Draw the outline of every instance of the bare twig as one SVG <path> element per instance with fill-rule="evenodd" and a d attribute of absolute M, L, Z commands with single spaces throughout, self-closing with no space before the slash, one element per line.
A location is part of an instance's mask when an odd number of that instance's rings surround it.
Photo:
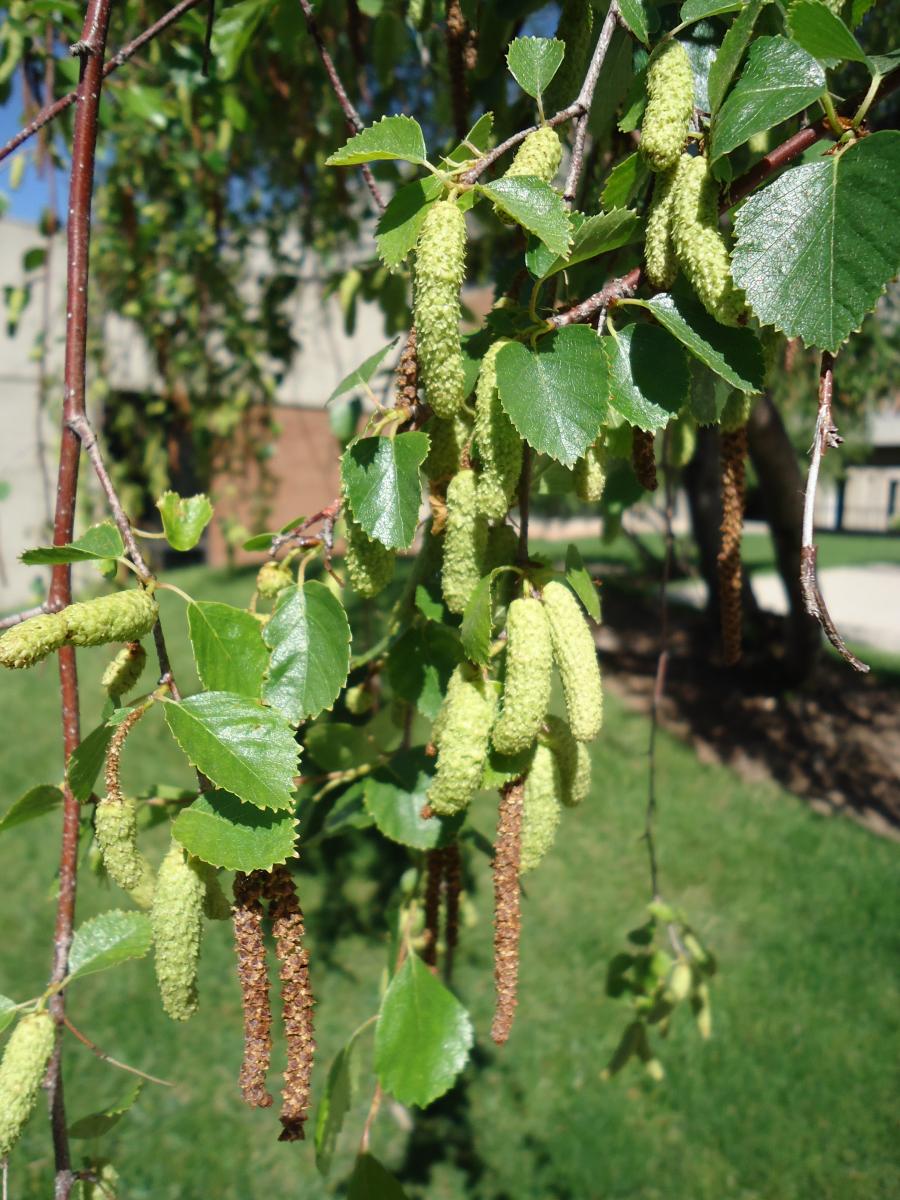
<path fill-rule="evenodd" d="M 574 203 L 580 177 L 583 167 L 585 143 L 590 111 L 597 82 L 618 20 L 619 12 L 616 0 L 612 0 L 603 23 L 587 74 L 576 102 L 582 109 L 576 121 L 572 153 L 564 193 L 564 200 L 569 208 Z"/>
<path fill-rule="evenodd" d="M 584 323 L 598 315 L 603 318 L 609 305 L 616 300 L 632 295 L 641 282 L 642 272 L 639 267 L 633 269 L 625 275 L 609 281 L 598 292 L 571 308 L 549 318 L 547 324 L 553 328 L 561 328 L 568 325 Z"/>
<path fill-rule="evenodd" d="M 99 1059 L 113 1066 L 153 1083 L 167 1087 L 174 1087 L 173 1083 L 145 1072 L 120 1061 L 103 1050 L 72 1024 L 68 1017 L 64 1016 L 63 1021 L 66 1028 Z"/>
<path fill-rule="evenodd" d="M 4 630 L 12 627 L 31 617 L 43 614 L 48 612 L 48 607 L 45 603 L 34 607 L 11 614 L 0 620 L 0 630 Z"/>
<path fill-rule="evenodd" d="M 857 671 L 865 673 L 871 669 L 849 650 L 836 628 L 830 615 L 819 587 L 817 575 L 817 547 L 814 542 L 815 501 L 821 460 L 828 448 L 838 448 L 842 442 L 832 418 L 833 380 L 834 357 L 826 351 L 822 355 L 818 399 L 818 410 L 804 505 L 801 551 L 801 567 L 800 582 L 806 611 L 819 622 L 828 639 L 842 657 Z"/>

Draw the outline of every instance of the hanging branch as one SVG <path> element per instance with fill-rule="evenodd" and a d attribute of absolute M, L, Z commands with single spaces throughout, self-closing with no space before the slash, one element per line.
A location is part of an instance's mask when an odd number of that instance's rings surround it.
<path fill-rule="evenodd" d="M 573 148 L 564 193 L 565 203 L 570 209 L 575 200 L 580 176 L 583 168 L 584 150 L 590 111 L 598 78 L 619 18 L 619 10 L 616 0 L 612 0 L 603 23 L 587 74 L 576 102 L 581 111 L 576 121 Z"/>
<path fill-rule="evenodd" d="M 816 494 L 821 461 L 828 448 L 838 448 L 842 442 L 832 418 L 833 380 L 834 357 L 826 351 L 822 353 L 818 398 L 818 410 L 810 466 L 805 494 L 802 535 L 800 583 L 806 611 L 819 622 L 828 639 L 844 660 L 859 672 L 866 673 L 871 669 L 850 651 L 837 630 L 829 613 L 820 589 L 817 576 L 817 547 L 814 541 L 814 519 Z"/>

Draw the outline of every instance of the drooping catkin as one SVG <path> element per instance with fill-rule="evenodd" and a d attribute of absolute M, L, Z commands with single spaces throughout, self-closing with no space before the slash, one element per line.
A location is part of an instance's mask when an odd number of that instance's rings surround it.
<path fill-rule="evenodd" d="M 661 45 L 654 53 L 649 62 L 646 82 L 648 98 L 641 130 L 640 151 L 651 170 L 658 172 L 666 171 L 675 165 L 687 138 L 694 107 L 694 79 L 690 61 L 684 47 L 673 39 Z"/>
<path fill-rule="evenodd" d="M 428 480 L 435 483 L 448 482 L 459 470 L 464 449 L 471 439 L 473 427 L 471 417 L 461 408 L 453 417 L 447 420 L 433 416 L 426 425 L 424 430 L 430 439 L 429 452 L 423 464 L 423 469 Z"/>
<path fill-rule="evenodd" d="M 422 226 L 416 250 L 414 315 L 417 337 L 417 353 L 419 368 L 427 399 L 436 415 L 445 419 L 451 418 L 463 403 L 465 380 L 460 339 L 460 288 L 464 277 L 466 237 L 465 217 L 454 202 L 444 200 L 433 203 L 429 208 Z"/>
<path fill-rule="evenodd" d="M 0 1066 L 0 1163 L 5 1159 L 18 1140 L 35 1106 L 42 1079 L 54 1047 L 55 1031 L 53 1020 L 47 1011 L 43 1010 L 20 1017 L 5 1048 Z"/>
<path fill-rule="evenodd" d="M 455 668 L 432 732 L 432 739 L 438 748 L 435 776 L 427 794 L 429 806 L 437 814 L 447 816 L 464 810 L 479 787 L 489 747 L 489 740 L 496 707 L 496 696 L 493 684 L 485 681 L 480 670 L 468 663 L 461 663 Z"/>
<path fill-rule="evenodd" d="M 519 874 L 534 870 L 552 846 L 561 817 L 561 800 L 562 788 L 560 767 L 556 756 L 546 744 L 538 743 L 524 784 Z"/>
<path fill-rule="evenodd" d="M 524 139 L 504 177 L 536 177 L 548 183 L 552 182 L 560 166 L 562 153 L 561 141 L 555 129 L 545 125 L 535 130 Z"/>
<path fill-rule="evenodd" d="M 576 494 L 583 503 L 598 503 L 602 497 L 606 485 L 608 461 L 608 452 L 605 445 L 605 439 L 601 436 L 590 446 L 583 457 L 576 462 L 573 472 Z"/>
<path fill-rule="evenodd" d="M 563 0 L 555 37 L 565 43 L 565 56 L 561 65 L 543 97 L 545 112 L 552 113 L 575 101 L 584 78 L 591 49 L 591 38 L 593 23 L 593 12 L 590 0 Z"/>
<path fill-rule="evenodd" d="M 471 595 L 483 574 L 487 546 L 488 526 L 484 516 L 477 508 L 477 478 L 474 471 L 468 468 L 458 472 L 447 489 L 447 518 L 444 536 L 444 548 L 442 578 L 442 588 L 444 599 L 451 612 L 462 613 Z"/>
<path fill-rule="evenodd" d="M 661 289 L 669 289 L 678 274 L 678 261 L 672 235 L 674 192 L 678 164 L 657 175 L 654 184 L 653 200 L 647 214 L 644 253 L 647 277 L 654 286 Z"/>
<path fill-rule="evenodd" d="M 541 601 L 534 598 L 518 598 L 510 604 L 507 617 L 506 663 L 502 709 L 493 729 L 492 742 L 500 753 L 513 754 L 528 748 L 536 737 L 546 714 L 550 697 L 553 655 L 547 613 Z"/>
<path fill-rule="evenodd" d="M 728 665 L 735 665 L 741 658 L 742 585 L 741 543 L 745 494 L 745 463 L 747 452 L 747 424 L 741 424 L 736 429 L 722 429 L 720 451 L 722 516 L 720 544 L 717 561 L 718 586 L 724 662 Z"/>
<path fill-rule="evenodd" d="M 347 510 L 345 514 L 346 532 L 346 544 L 345 565 L 353 588 L 362 598 L 371 598 L 380 593 L 394 577 L 396 553 L 369 536 Z"/>
<path fill-rule="evenodd" d="M 61 613 L 53 613 L 29 618 L 4 631 L 0 639 L 0 665 L 10 669 L 30 668 L 66 643 L 66 625 Z"/>
<path fill-rule="evenodd" d="M 672 213 L 672 237 L 679 263 L 693 289 L 708 312 L 723 324 L 736 325 L 745 308 L 743 293 L 735 287 L 731 273 L 730 256 L 719 225 L 718 203 L 719 189 L 707 159 L 703 156 L 695 156 L 681 155 L 673 188 Z"/>
<path fill-rule="evenodd" d="M 428 851 L 426 855 L 426 881 L 423 908 L 424 924 L 421 956 L 424 962 L 432 968 L 436 967 L 440 931 L 439 927 L 441 898 L 444 878 L 444 852 L 440 847 Z"/>
<path fill-rule="evenodd" d="M 523 442 L 502 406 L 497 385 L 496 358 L 502 348 L 508 344 L 508 339 L 499 339 L 488 350 L 482 362 L 476 393 L 475 440 L 482 466 L 477 480 L 477 503 L 479 511 L 490 520 L 500 520 L 505 517 L 515 493 L 521 472 L 523 456 Z"/>
<path fill-rule="evenodd" d="M 264 599 L 275 599 L 282 589 L 294 583 L 294 576 L 289 566 L 283 561 L 270 561 L 264 563 L 258 571 L 256 581 L 256 589 L 260 597 Z"/>
<path fill-rule="evenodd" d="M 107 666 L 101 679 L 101 686 L 113 697 L 121 697 L 131 691 L 138 681 L 146 663 L 146 653 L 140 642 L 131 642 L 121 649 L 113 660 Z"/>
<path fill-rule="evenodd" d="M 198 1005 L 197 976 L 202 931 L 203 909 L 206 887 L 201 873 L 179 844 L 173 842 L 159 869 L 150 915 L 153 932 L 156 974 L 164 1010 L 173 1020 L 187 1020 L 196 1012 Z"/>
<path fill-rule="evenodd" d="M 283 1022 L 287 1047 L 287 1061 L 283 1078 L 282 1099 L 280 1118 L 283 1127 L 279 1141 L 294 1141 L 305 1138 L 304 1128 L 310 1104 L 310 1081 L 314 1059 L 313 1012 L 314 1002 L 309 973 L 309 955 L 303 944 L 304 920 L 292 877 L 286 866 L 274 866 L 265 885 L 280 971 Z"/>
<path fill-rule="evenodd" d="M 269 991 L 269 982 L 263 926 L 264 911 L 260 900 L 265 876 L 262 871 L 247 873 L 237 872 L 233 883 L 234 903 L 232 913 L 238 974 L 242 998 L 244 1047 L 239 1083 L 244 1102 L 251 1107 L 270 1107 L 273 1100 L 266 1087 L 266 1079 L 270 1064 L 272 1042 L 271 1035 L 272 1020 Z"/>
<path fill-rule="evenodd" d="M 580 804 L 590 792 L 592 769 L 590 753 L 586 745 L 576 740 L 567 722 L 554 714 L 548 714 L 545 721 L 546 732 L 541 739 L 550 747 L 558 762 L 560 777 L 560 802 L 567 807 L 574 807 Z"/>
<path fill-rule="evenodd" d="M 579 603 L 569 588 L 560 582 L 552 581 L 543 588 L 542 598 L 548 617 L 553 650 L 563 688 L 569 725 L 576 740 L 586 742 L 594 738 L 601 728 L 603 709 L 600 671 L 592 633 Z"/>
<path fill-rule="evenodd" d="M 650 491 L 655 491 L 658 486 L 653 433 L 634 427 L 632 431 L 632 466 L 637 480 L 644 489 Z"/>
<path fill-rule="evenodd" d="M 501 1045 L 507 1041 L 513 1023 L 517 1001 L 520 932 L 521 924 L 519 883 L 524 782 L 518 778 L 501 790 L 492 866 L 494 897 L 494 952 L 495 1008 L 490 1035 L 496 1044 Z"/>
<path fill-rule="evenodd" d="M 66 624 L 66 642 L 77 646 L 88 647 L 114 642 L 129 642 L 138 641 L 152 630 L 158 615 L 158 604 L 149 591 L 137 588 L 70 605 L 60 613 Z"/>
<path fill-rule="evenodd" d="M 134 800 L 123 795 L 120 780 L 120 762 L 123 746 L 131 730 L 147 709 L 137 707 L 115 728 L 107 753 L 105 772 L 106 795 L 96 803 L 94 815 L 94 829 L 105 867 L 110 877 L 119 887 L 128 892 L 140 907 L 149 908 L 152 902 L 155 883 L 153 868 L 137 846 L 137 806 Z"/>
<path fill-rule="evenodd" d="M 692 459 L 696 448 L 697 436 L 697 423 L 691 415 L 684 413 L 667 427 L 668 445 L 668 460 L 673 468 L 682 469 L 688 465 Z"/>

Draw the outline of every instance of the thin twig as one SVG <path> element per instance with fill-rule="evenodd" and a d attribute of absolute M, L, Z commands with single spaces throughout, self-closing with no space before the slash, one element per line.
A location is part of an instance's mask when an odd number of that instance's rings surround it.
<path fill-rule="evenodd" d="M 636 267 L 625 275 L 609 281 L 598 292 L 571 308 L 548 318 L 547 324 L 551 327 L 557 329 L 573 324 L 585 323 L 597 314 L 603 317 L 610 304 L 616 300 L 632 295 L 640 284 L 642 276 L 641 268 Z"/>
<path fill-rule="evenodd" d="M 47 613 L 49 610 L 47 604 L 43 604 L 11 614 L 0 620 L 0 630 L 4 630 L 12 627 L 31 617 Z"/>
<path fill-rule="evenodd" d="M 64 1015 L 63 1022 L 66 1028 L 99 1059 L 113 1066 L 153 1083 L 167 1087 L 174 1087 L 174 1083 L 152 1075 L 129 1065 L 113 1057 L 103 1050 L 72 1024 L 68 1017 Z"/>
<path fill-rule="evenodd" d="M 582 110 L 576 121 L 573 148 L 564 193 L 565 204 L 570 208 L 574 202 L 581 173 L 583 168 L 584 150 L 590 111 L 597 82 L 619 18 L 619 12 L 616 0 L 612 0 L 603 23 L 587 74 L 576 102 Z"/>

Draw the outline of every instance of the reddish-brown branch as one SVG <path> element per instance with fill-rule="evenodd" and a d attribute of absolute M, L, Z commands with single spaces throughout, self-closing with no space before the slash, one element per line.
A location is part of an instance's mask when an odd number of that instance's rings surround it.
<path fill-rule="evenodd" d="M 637 289 L 642 279 L 642 268 L 636 267 L 623 276 L 609 281 L 598 292 L 571 308 L 548 319 L 548 325 L 554 328 L 560 328 L 573 324 L 585 323 L 599 313 L 604 313 L 613 301 L 632 295 Z"/>

